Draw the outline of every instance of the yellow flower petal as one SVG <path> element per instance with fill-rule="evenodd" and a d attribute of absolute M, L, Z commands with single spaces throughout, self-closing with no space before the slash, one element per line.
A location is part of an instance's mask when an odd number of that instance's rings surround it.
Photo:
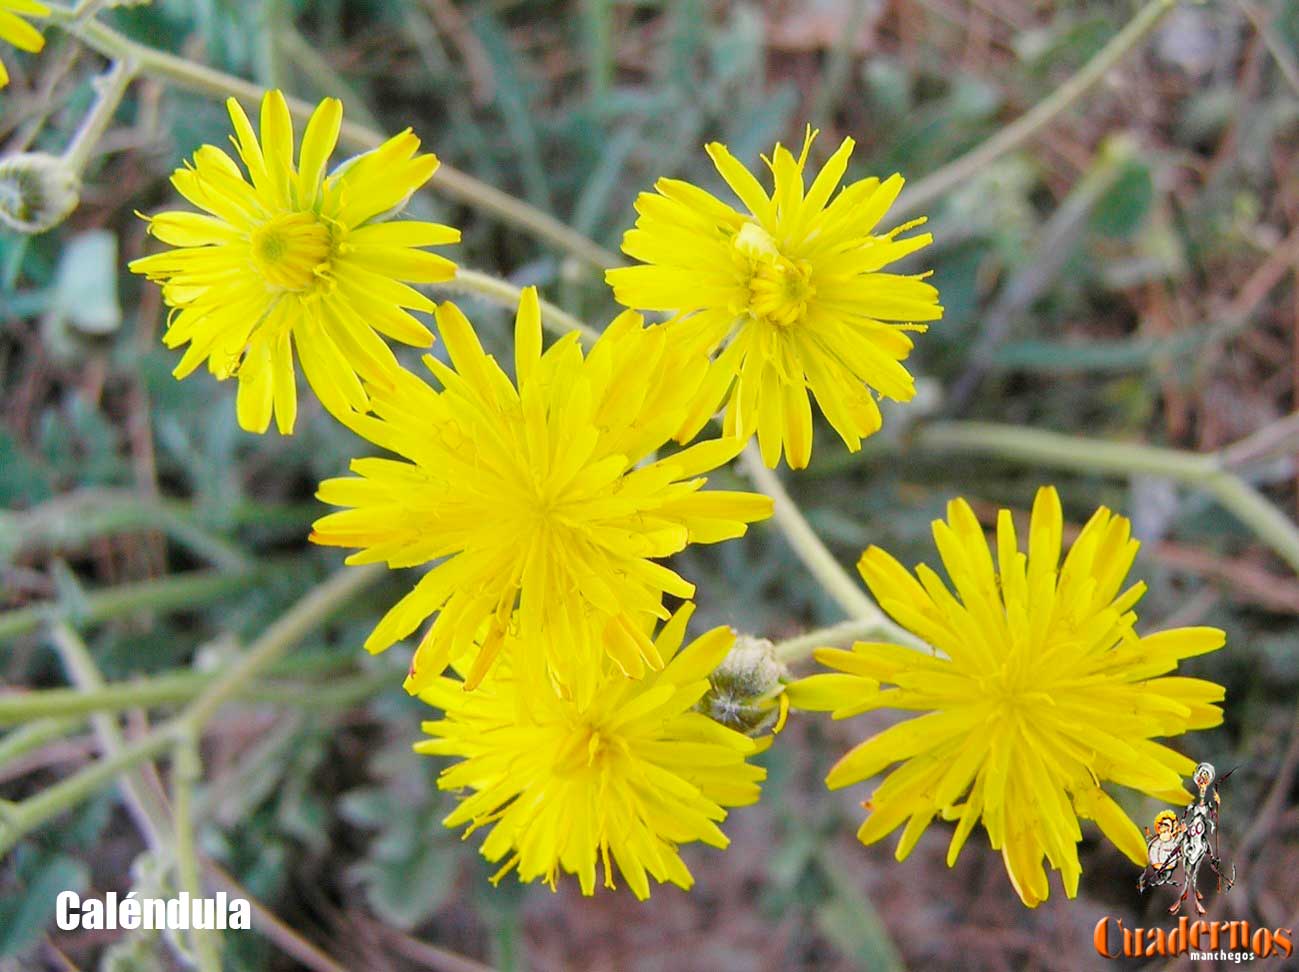
<path fill-rule="evenodd" d="M 810 462 L 813 434 L 810 394 L 850 450 L 881 427 L 875 394 L 906 402 L 914 396 L 914 382 L 902 363 L 912 347 L 907 333 L 943 316 L 936 289 L 921 277 L 884 272 L 884 268 L 930 243 L 931 235 L 899 236 L 924 221 L 913 221 L 882 235 L 875 228 L 902 188 L 901 176 L 865 180 L 840 188 L 854 144 L 846 138 L 806 188 L 803 174 L 814 132 L 809 131 L 799 156 L 778 145 L 771 162 L 772 194 L 722 144 L 710 143 L 706 151 L 747 212 L 739 212 L 704 191 L 679 180 L 658 180 L 654 192 L 637 197 L 637 225 L 624 236 L 623 251 L 642 264 L 606 272 L 616 299 L 628 307 L 675 312 L 667 327 L 685 344 L 703 346 L 717 357 L 677 437 L 686 442 L 699 432 L 732 385 L 726 413 L 727 434 L 758 438 L 763 461 L 774 467 L 783 454 L 793 469 Z"/>
<path fill-rule="evenodd" d="M 295 348 L 308 382 L 327 409 L 347 425 L 369 400 L 360 379 L 384 389 L 393 385 L 399 366 L 380 334 L 419 347 L 429 347 L 434 337 L 408 310 L 433 312 L 434 303 L 402 281 L 433 282 L 451 278 L 455 269 L 449 260 L 418 248 L 458 241 L 459 231 L 429 222 L 367 222 L 419 187 L 437 165 L 431 156 L 416 156 L 419 140 L 406 133 L 351 161 L 341 174 L 325 176 L 342 122 L 341 102 L 327 98 L 316 108 L 304 132 L 298 169 L 294 164 L 293 126 L 283 94 L 272 90 L 261 100 L 260 140 L 243 108 L 233 98 L 227 101 L 237 155 L 247 170 L 247 179 L 231 156 L 213 146 L 199 147 L 192 165 L 173 174 L 175 189 L 205 213 L 165 212 L 150 218 L 149 233 L 175 248 L 133 261 L 130 268 L 162 284 L 165 302 L 178 310 L 164 339 L 169 348 L 190 344 L 174 373 L 181 379 L 205 361 L 218 378 L 241 375 L 236 407 L 241 426 L 262 432 L 273 414 L 282 435 L 293 431 L 297 409 L 293 354 Z"/>
<path fill-rule="evenodd" d="M 663 596 L 691 597 L 695 586 L 659 561 L 692 543 L 714 542 L 744 534 L 747 524 L 772 514 L 769 497 L 733 491 L 706 491 L 704 474 L 731 460 L 741 447 L 737 441 L 707 442 L 647 462 L 674 434 L 705 371 L 703 349 L 687 354 L 631 312 L 618 317 L 585 356 L 574 335 L 543 350 L 536 292 L 523 292 L 516 321 L 516 381 L 485 351 L 467 317 L 450 301 L 438 306 L 435 318 L 451 364 L 426 359 L 442 387 L 440 393 L 412 376 L 401 376 L 387 388 L 368 387 L 374 418 L 351 423 L 351 428 L 408 461 L 355 467 L 365 483 L 347 489 L 332 481 L 319 494 L 325 501 L 353 508 L 317 521 L 311 538 L 317 543 L 362 548 L 353 562 L 381 561 L 400 567 L 439 561 L 415 590 L 387 614 L 366 643 L 377 651 L 410 634 L 427 616 L 437 616 L 421 640 L 408 684 L 418 690 L 461 653 L 486 623 L 495 632 L 517 606 L 513 623 L 523 644 L 545 646 L 533 664 L 540 682 L 555 682 L 581 702 L 594 687 L 592 669 L 607 656 L 630 678 L 661 669 L 666 659 L 648 633 L 655 618 L 667 618 Z"/>
<path fill-rule="evenodd" d="M 710 632 L 672 656 L 663 669 L 632 683 L 610 662 L 597 660 L 593 690 L 585 703 L 538 688 L 526 672 L 538 649 L 512 634 L 505 639 L 501 657 L 478 690 L 466 692 L 462 680 L 431 678 L 419 693 L 424 701 L 443 710 L 442 718 L 423 723 L 432 738 L 415 744 L 416 752 L 460 759 L 442 771 L 439 786 L 468 792 L 444 823 L 448 826 L 489 829 L 480 851 L 491 862 L 504 862 L 496 877 L 516 869 L 521 882 L 540 880 L 554 889 L 561 874 L 575 875 L 582 895 L 594 895 L 600 869 L 606 889 L 623 881 L 637 898 L 648 898 L 653 881 L 688 888 L 694 881 L 678 852 L 678 845 L 697 841 L 721 848 L 729 842 L 717 825 L 732 807 L 754 802 L 765 771 L 745 761 L 757 748 L 753 742 L 691 709 L 708 676 L 735 639 L 726 628 Z M 666 646 L 679 639 L 693 605 L 686 604 L 658 635 L 657 642 Z"/>
<path fill-rule="evenodd" d="M 943 655 L 892 644 L 858 642 L 851 650 L 818 648 L 815 660 L 841 674 L 816 674 L 787 687 L 791 705 L 832 711 L 835 718 L 886 707 L 917 713 L 872 736 L 842 756 L 827 778 L 829 788 L 848 786 L 889 770 L 867 804 L 870 812 L 857 834 L 864 843 L 878 840 L 906 824 L 896 852 L 905 857 L 934 817 L 958 821 L 946 858 L 951 866 L 976 825 L 982 822 L 993 848 L 1001 851 L 1013 888 L 1027 906 L 1034 907 L 1050 894 L 1043 860 L 1060 873 L 1067 896 L 1076 895 L 1080 879 L 1078 818 L 1091 819 L 1126 856 L 1144 865 L 1146 849 L 1140 831 L 1098 783 L 1113 782 L 1180 805 L 1187 800 L 1179 785 L 1196 763 L 1154 740 L 1221 722 L 1222 687 L 1206 680 L 1168 675 L 1181 659 L 1218 649 L 1226 636 L 1213 628 L 1184 628 L 1138 637 L 1132 629 L 1140 584 L 1123 590 L 1135 545 L 1128 521 L 1102 508 L 1077 538 L 1061 563 L 1063 516 L 1057 491 L 1045 486 L 1036 496 L 1026 552 L 1020 551 L 1008 510 L 998 512 L 994 555 L 970 504 L 954 500 L 933 531 L 952 589 L 923 563 L 912 573 L 879 547 L 864 552 L 858 570 L 887 612 Z"/>

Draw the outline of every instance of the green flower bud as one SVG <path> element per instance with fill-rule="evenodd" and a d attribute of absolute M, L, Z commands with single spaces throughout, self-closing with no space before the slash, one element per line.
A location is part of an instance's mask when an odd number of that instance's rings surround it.
<path fill-rule="evenodd" d="M 76 207 L 79 201 L 80 180 L 76 172 L 59 157 L 43 153 L 23 153 L 0 160 L 0 223 L 20 233 L 35 234 L 44 232 L 60 224 Z"/>
<path fill-rule="evenodd" d="M 695 708 L 728 727 L 752 736 L 771 730 L 777 724 L 782 708 L 779 704 L 788 672 L 776 656 L 771 640 L 740 634 L 728 655 L 710 676 L 711 687 Z"/>

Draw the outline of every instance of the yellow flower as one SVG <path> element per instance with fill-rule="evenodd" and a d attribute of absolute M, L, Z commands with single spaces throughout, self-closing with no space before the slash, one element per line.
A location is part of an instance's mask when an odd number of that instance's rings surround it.
<path fill-rule="evenodd" d="M 665 625 L 653 643 L 666 666 L 642 680 L 628 680 L 615 666 L 606 665 L 593 699 L 586 707 L 542 689 L 512 667 L 520 644 L 513 641 L 487 681 L 471 693 L 460 679 L 439 676 L 422 690 L 419 698 L 446 711 L 443 719 L 424 723 L 424 730 L 436 738 L 415 744 L 417 752 L 463 758 L 440 773 L 440 788 L 472 791 L 443 822 L 447 827 L 491 828 L 481 852 L 490 862 L 505 861 L 493 882 L 516 868 L 521 881 L 543 880 L 554 889 L 559 871 L 577 876 L 583 894 L 593 895 L 598 864 L 603 870 L 605 888 L 614 888 L 614 865 L 639 900 L 650 896 L 649 877 L 688 889 L 694 881 L 676 848 L 695 840 L 723 849 L 729 842 L 718 826 L 728 808 L 756 803 L 765 770 L 745 762 L 757 747 L 751 739 L 691 709 L 709 688 L 709 675 L 723 659 L 735 638 L 729 628 L 714 628 L 678 652 L 693 605 L 687 604 Z"/>
<path fill-rule="evenodd" d="M 440 393 L 404 372 L 392 390 L 373 393 L 375 417 L 357 416 L 349 424 L 359 434 L 409 460 L 357 459 L 350 468 L 360 476 L 326 480 L 317 494 L 324 503 L 353 508 L 325 516 L 313 525 L 316 543 L 363 548 L 348 563 L 385 562 L 395 568 L 439 561 L 380 622 L 365 645 L 377 652 L 411 633 L 426 617 L 439 614 L 416 650 L 408 687 L 417 690 L 482 635 L 484 646 L 465 681 L 472 689 L 497 657 L 513 615 L 521 641 L 546 653 L 549 670 L 560 684 L 587 698 L 605 651 L 633 678 L 663 663 L 644 630 L 650 617 L 667 618 L 661 596 L 692 597 L 694 586 L 656 560 L 695 544 L 741 536 L 747 523 L 771 515 L 771 502 L 764 495 L 702 490 L 704 473 L 732 460 L 742 443 L 716 439 L 649 461 L 680 424 L 707 360 L 679 356 L 661 326 L 646 328 L 638 315 L 624 311 L 584 356 L 574 332 L 543 353 L 537 294 L 529 287 L 520 303 L 515 334 L 516 387 L 478 342 L 471 325 L 452 303 L 441 304 L 435 316 L 453 368 L 427 356 L 425 361 L 446 390 Z"/>
<path fill-rule="evenodd" d="M 836 193 L 855 143 L 846 138 L 805 191 L 804 169 L 815 132 L 809 130 L 799 158 L 778 144 L 769 163 L 775 185 L 772 194 L 720 143 L 706 146 L 716 168 L 747 210 L 741 213 L 697 186 L 665 177 L 637 200 L 637 225 L 624 236 L 623 251 L 644 264 L 606 272 L 616 298 L 627 307 L 674 312 L 675 339 L 719 352 L 679 438 L 684 442 L 695 436 L 730 391 L 726 414 L 727 433 L 749 438 L 756 432 L 765 462 L 775 467 L 783 449 L 790 467 L 803 468 L 810 459 L 813 432 L 808 390 L 851 451 L 881 426 L 880 412 L 872 392 L 903 402 L 914 396 L 914 381 L 902 363 L 913 346 L 907 332 L 942 316 L 935 289 L 923 277 L 883 272 L 884 267 L 932 242 L 928 233 L 900 239 L 902 233 L 924 222 L 921 218 L 879 234 L 875 229 L 903 186 L 902 176 L 856 181 Z"/>
<path fill-rule="evenodd" d="M 1214 628 L 1182 628 L 1137 636 L 1133 608 L 1146 588 L 1139 582 L 1121 591 L 1138 547 L 1127 520 L 1102 507 L 1087 523 L 1060 566 L 1062 515 L 1056 491 L 1044 487 L 1034 503 L 1027 554 L 1019 551 L 1010 513 L 1000 510 L 996 533 L 996 567 L 979 523 L 964 500 L 949 504 L 947 522 L 935 521 L 933 534 L 955 594 L 924 564 L 912 575 L 878 547 L 865 551 L 858 568 L 883 608 L 901 624 L 946 655 L 931 654 L 892 644 L 857 643 L 851 651 L 819 649 L 816 658 L 840 673 L 815 675 L 790 687 L 792 706 L 833 711 L 836 719 L 883 707 L 926 712 L 874 735 L 839 760 L 826 779 L 832 790 L 860 782 L 899 762 L 864 804 L 870 812 L 857 834 L 862 843 L 872 843 L 906 823 L 895 854 L 904 859 L 934 817 L 958 821 L 946 858 L 950 867 L 976 823 L 982 820 L 992 847 L 1001 851 L 1013 886 L 1026 905 L 1033 907 L 1049 896 L 1042 856 L 1061 873 L 1067 896 L 1075 897 L 1081 872 L 1077 854 L 1080 818 L 1095 820 L 1110 841 L 1138 864 L 1147 863 L 1141 831 L 1099 784 L 1108 781 L 1175 803 L 1188 800 L 1180 780 L 1194 771 L 1195 762 L 1152 739 L 1219 725 L 1224 689 L 1209 681 L 1172 675 L 1181 659 L 1219 649 L 1224 633 Z"/>
<path fill-rule="evenodd" d="M 190 344 L 173 374 L 183 379 L 205 360 L 218 380 L 238 375 L 237 417 L 244 430 L 265 432 L 273 411 L 280 433 L 291 433 L 296 415 L 294 348 L 308 381 L 322 403 L 337 417 L 368 406 L 361 380 L 387 387 L 400 366 L 379 333 L 412 346 L 429 347 L 433 334 L 405 309 L 432 312 L 433 302 L 403 282 L 428 283 L 452 278 L 454 263 L 417 247 L 457 242 L 460 231 L 437 223 L 387 220 L 439 166 L 433 154 L 417 155 L 419 140 L 409 129 L 325 175 L 342 120 L 342 103 L 331 98 L 322 101 L 307 124 L 295 169 L 293 125 L 283 94 L 271 90 L 261 101 L 260 144 L 244 111 L 233 98 L 226 102 L 235 131 L 233 142 L 252 182 L 222 149 L 206 144 L 195 153 L 192 165 L 175 171 L 171 182 L 180 194 L 207 214 L 166 211 L 149 219 L 149 232 L 177 249 L 135 260 L 130 269 L 162 283 L 164 300 L 175 309 L 164 338 L 168 347 Z"/>
<path fill-rule="evenodd" d="M 25 21 L 22 17 L 44 17 L 49 15 L 49 8 L 35 0 L 0 0 L 0 39 L 22 50 L 34 53 L 42 51 L 44 44 L 44 38 L 37 29 Z M 9 76 L 4 64 L 0 61 L 0 89 L 8 84 Z"/>

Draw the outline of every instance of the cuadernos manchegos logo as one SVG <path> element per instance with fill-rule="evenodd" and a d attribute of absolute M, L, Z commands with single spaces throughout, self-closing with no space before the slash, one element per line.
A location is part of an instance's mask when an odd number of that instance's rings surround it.
<path fill-rule="evenodd" d="M 1164 809 L 1155 818 L 1153 831 L 1146 827 L 1148 862 L 1138 881 L 1138 892 L 1166 886 L 1180 892 L 1167 911 L 1178 918 L 1172 927 L 1128 927 L 1122 919 L 1107 915 L 1098 920 L 1094 929 L 1094 947 L 1105 958 L 1170 957 L 1187 955 L 1191 960 L 1212 960 L 1233 963 L 1273 958 L 1287 959 L 1293 955 L 1293 936 L 1290 928 L 1270 928 L 1245 920 L 1208 920 L 1201 882 L 1212 881 L 1215 892 L 1225 895 L 1235 884 L 1235 867 L 1225 868 L 1220 853 L 1218 823 L 1221 800 L 1219 787 L 1231 774 L 1218 777 L 1212 763 L 1199 763 L 1192 777 L 1196 795 L 1180 813 Z M 1195 919 L 1181 912 L 1195 911 Z"/>

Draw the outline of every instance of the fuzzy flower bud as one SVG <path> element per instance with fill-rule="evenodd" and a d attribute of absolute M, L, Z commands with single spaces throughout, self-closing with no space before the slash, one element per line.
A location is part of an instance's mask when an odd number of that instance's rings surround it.
<path fill-rule="evenodd" d="M 0 223 L 20 233 L 39 234 L 57 226 L 75 209 L 79 201 L 80 180 L 75 171 L 59 157 L 43 153 L 23 153 L 0 160 Z"/>
<path fill-rule="evenodd" d="M 696 706 L 697 710 L 726 726 L 754 737 L 766 731 L 778 732 L 782 725 L 787 707 L 784 701 L 784 679 L 789 673 L 776 656 L 771 640 L 741 634 L 726 657 L 710 676 L 711 688 Z"/>

